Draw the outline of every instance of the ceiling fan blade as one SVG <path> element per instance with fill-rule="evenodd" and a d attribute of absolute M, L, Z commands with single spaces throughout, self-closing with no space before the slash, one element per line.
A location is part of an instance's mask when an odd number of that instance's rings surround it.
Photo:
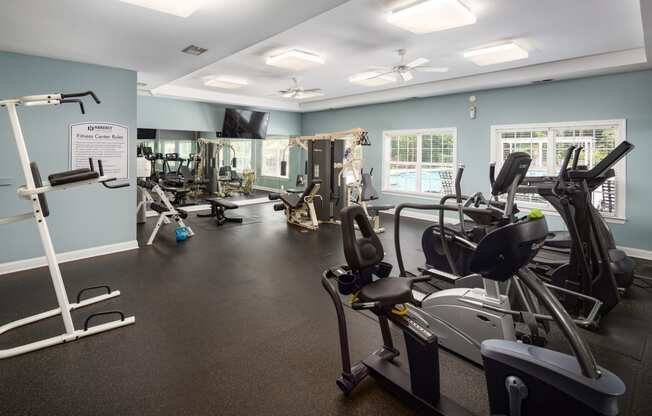
<path fill-rule="evenodd" d="M 294 91 L 284 91 L 286 92 L 281 92 L 282 97 L 287 98 L 291 98 L 297 93 Z"/>
<path fill-rule="evenodd" d="M 413 68 L 416 67 L 421 66 L 429 62 L 429 60 L 425 58 L 419 58 L 405 65 L 406 66 L 409 68 Z"/>
<path fill-rule="evenodd" d="M 318 93 L 322 92 L 322 89 L 318 88 L 313 88 L 315 89 L 307 89 L 300 91 L 303 93 Z"/>
<path fill-rule="evenodd" d="M 435 67 L 423 66 L 419 66 L 411 69 L 418 71 L 423 72 L 443 73 L 448 72 L 449 69 L 445 67 Z"/>
<path fill-rule="evenodd" d="M 391 70 L 390 71 L 384 72 L 380 72 L 372 76 L 365 79 L 366 80 L 370 80 L 394 74 L 395 71 Z"/>
<path fill-rule="evenodd" d="M 367 71 L 370 72 L 388 72 L 392 71 L 393 68 L 392 67 L 384 66 L 372 66 L 374 67 L 369 67 Z"/>
<path fill-rule="evenodd" d="M 399 72 L 401 78 L 403 82 L 407 82 L 413 79 L 413 76 L 411 72 L 407 71 L 401 71 L 403 72 Z"/>

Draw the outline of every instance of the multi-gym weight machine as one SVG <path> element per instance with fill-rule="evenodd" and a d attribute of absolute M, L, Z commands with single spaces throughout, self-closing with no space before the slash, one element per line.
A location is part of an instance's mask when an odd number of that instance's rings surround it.
<path fill-rule="evenodd" d="M 353 199 L 353 195 L 363 195 L 362 164 L 361 147 L 370 145 L 367 131 L 359 128 L 349 130 L 306 136 L 289 137 L 289 143 L 283 155 L 292 147 L 302 148 L 307 154 L 307 159 L 305 163 L 306 187 L 315 190 L 311 195 L 302 195 L 306 202 L 300 208 L 305 210 L 306 228 L 316 229 L 319 223 L 338 223 L 340 210 L 349 205 Z M 285 200 L 278 195 L 271 194 L 270 199 L 281 199 L 284 204 L 277 204 L 275 209 L 280 210 L 285 209 L 289 221 L 298 225 L 297 221 L 290 221 L 296 208 L 291 206 L 292 197 Z M 281 175 L 285 176 L 287 172 L 287 160 L 282 160 L 281 165 Z M 302 190 L 288 190 L 289 193 L 301 194 Z M 319 184 L 319 187 L 313 187 L 312 184 Z"/>

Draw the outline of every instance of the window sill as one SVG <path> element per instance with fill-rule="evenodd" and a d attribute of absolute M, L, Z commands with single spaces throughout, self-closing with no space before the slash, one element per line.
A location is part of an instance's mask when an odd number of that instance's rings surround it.
<path fill-rule="evenodd" d="M 441 194 L 427 194 L 415 192 L 407 192 L 384 189 L 380 192 L 384 195 L 392 196 L 407 197 L 432 201 L 438 201 L 444 196 Z M 519 204 L 517 203 L 522 211 L 523 212 L 528 214 L 531 209 L 538 208 L 546 215 L 561 218 L 561 215 L 555 210 L 551 210 L 536 204 Z M 607 223 L 614 224 L 623 224 L 627 223 L 627 219 L 623 217 L 604 217 Z"/>
<path fill-rule="evenodd" d="M 411 192 L 404 191 L 388 190 L 384 189 L 380 192 L 385 195 L 394 196 L 408 197 L 420 199 L 428 200 L 432 201 L 433 200 L 439 201 L 444 194 L 427 193 Z"/>
<path fill-rule="evenodd" d="M 265 175 L 261 174 L 260 176 L 261 178 L 274 179 L 280 179 L 289 180 L 289 177 L 277 176 Z"/>

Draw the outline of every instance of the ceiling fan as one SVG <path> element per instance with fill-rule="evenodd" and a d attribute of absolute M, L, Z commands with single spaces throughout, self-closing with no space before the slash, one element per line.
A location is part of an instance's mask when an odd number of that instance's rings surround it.
<path fill-rule="evenodd" d="M 425 58 L 418 58 L 408 63 L 405 62 L 407 50 L 399 48 L 398 53 L 401 61 L 396 65 L 391 67 L 373 67 L 367 72 L 351 77 L 350 82 L 368 81 L 378 79 L 383 79 L 389 82 L 395 81 L 396 75 L 402 82 L 408 82 L 414 78 L 413 72 L 422 72 L 443 73 L 449 70 L 445 67 L 436 67 L 424 65 L 430 61 Z"/>
<path fill-rule="evenodd" d="M 285 98 L 299 99 L 303 99 L 315 97 L 322 96 L 324 95 L 321 88 L 306 89 L 299 85 L 297 78 L 292 78 L 294 86 L 284 90 L 278 91 L 279 95 Z"/>

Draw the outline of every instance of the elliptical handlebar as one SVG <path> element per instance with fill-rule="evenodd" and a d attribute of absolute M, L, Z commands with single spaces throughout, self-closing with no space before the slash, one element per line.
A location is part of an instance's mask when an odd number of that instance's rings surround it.
<path fill-rule="evenodd" d="M 568 166 L 575 150 L 578 146 L 570 145 L 566 152 L 564 158 L 560 167 L 559 175 L 560 179 L 565 180 L 568 178 Z M 577 160 L 579 157 L 578 155 Z"/>
<path fill-rule="evenodd" d="M 583 146 L 578 146 L 575 151 L 573 159 L 572 170 L 577 170 L 578 165 L 580 156 L 584 148 Z"/>

